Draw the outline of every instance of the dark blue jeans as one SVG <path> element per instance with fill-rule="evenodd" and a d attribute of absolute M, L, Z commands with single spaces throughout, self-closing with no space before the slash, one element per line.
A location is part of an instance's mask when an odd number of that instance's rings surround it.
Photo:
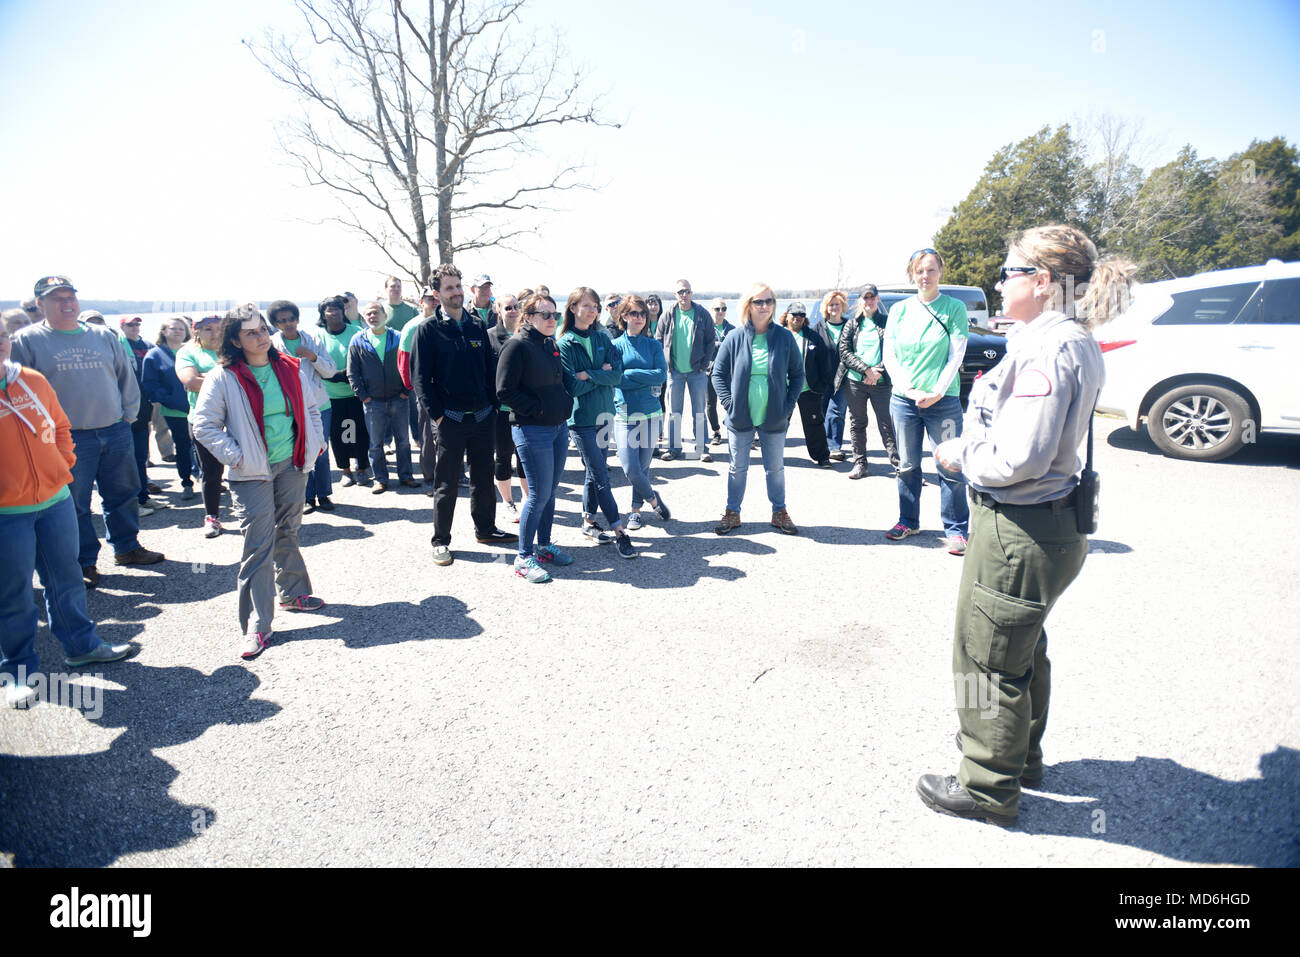
<path fill-rule="evenodd" d="M 144 419 L 138 419 L 131 427 L 134 455 L 140 483 L 140 490 L 138 494 L 138 502 L 143 503 L 148 497 L 149 493 L 147 488 L 148 482 L 147 471 L 150 429 L 148 416 L 145 416 L 145 403 L 142 402 L 141 415 Z"/>
<path fill-rule="evenodd" d="M 93 622 L 88 618 L 86 592 L 78 556 L 78 522 L 74 504 L 69 497 L 37 512 L 0 515 L 0 589 L 0 673 L 15 676 L 21 667 L 29 674 L 40 670 L 34 644 L 37 628 L 37 613 L 32 594 L 32 573 L 37 572 L 43 588 L 49 627 L 69 658 L 83 656 L 100 643 Z"/>
<path fill-rule="evenodd" d="M 192 485 L 194 475 L 199 472 L 199 466 L 189 431 L 187 418 L 164 415 L 164 420 L 173 439 L 177 471 L 183 485 Z"/>
<path fill-rule="evenodd" d="M 90 502 L 92 485 L 98 484 L 109 542 L 116 554 L 121 555 L 138 548 L 139 519 L 137 498 L 141 487 L 134 457 L 134 447 L 130 427 L 123 421 L 104 428 L 72 431 L 76 461 L 71 470 L 73 478 L 71 488 L 77 519 L 79 539 L 78 565 L 85 567 L 96 563 L 100 545 L 91 518 Z"/>
<path fill-rule="evenodd" d="M 605 443 L 601 441 L 603 430 L 593 426 L 574 426 L 570 430 L 577 440 L 577 449 L 585 468 L 585 479 L 583 493 L 583 517 L 594 518 L 598 510 L 603 512 L 611 527 L 621 524 L 620 514 L 610 487 L 610 478 L 606 461 Z"/>
<path fill-rule="evenodd" d="M 529 493 L 521 511 L 517 553 L 522 557 L 534 554 L 534 538 L 538 545 L 550 545 L 555 505 L 555 497 L 568 449 L 569 435 L 567 424 L 562 423 L 556 426 L 512 426 L 512 436 L 529 484 Z"/>
<path fill-rule="evenodd" d="M 896 394 L 891 395 L 890 410 L 900 458 L 898 484 L 900 507 L 899 523 L 911 528 L 920 528 L 919 503 L 922 481 L 923 437 L 928 434 L 933 445 L 962 435 L 962 414 L 959 397 L 946 396 L 927 408 L 921 410 L 915 402 Z M 967 535 L 969 511 L 964 483 L 941 477 L 941 517 L 947 535 Z"/>
<path fill-rule="evenodd" d="M 331 474 L 328 456 L 328 440 L 316 461 L 313 471 L 308 474 L 306 489 L 306 498 L 328 497 L 332 492 Z M 328 439 L 331 432 L 331 408 L 327 406 L 320 410 L 323 434 Z"/>
<path fill-rule="evenodd" d="M 384 438 L 386 434 L 393 434 L 396 447 L 396 467 L 399 481 L 413 478 L 410 451 L 409 435 L 407 425 L 409 414 L 409 398 L 392 398 L 386 400 L 374 399 L 364 404 L 365 421 L 370 438 L 370 461 L 376 482 L 387 485 L 389 476 L 384 453 Z"/>
<path fill-rule="evenodd" d="M 825 395 L 824 404 L 825 431 L 830 451 L 840 451 L 842 446 L 847 406 L 846 386 L 842 383 L 840 389 L 833 394 L 829 392 Z"/>

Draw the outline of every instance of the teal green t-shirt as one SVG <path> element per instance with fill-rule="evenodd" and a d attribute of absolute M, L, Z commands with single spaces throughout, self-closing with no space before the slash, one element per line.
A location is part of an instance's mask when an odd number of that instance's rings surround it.
<path fill-rule="evenodd" d="M 377 337 L 373 332 L 367 330 L 366 334 L 369 340 L 375 348 L 381 365 L 384 360 L 386 351 L 387 335 L 386 331 Z"/>
<path fill-rule="evenodd" d="M 969 337 L 969 323 L 965 305 L 959 300 L 942 294 L 926 305 L 915 296 L 900 301 L 891 308 L 885 332 L 885 347 L 903 368 L 911 380 L 913 388 L 925 392 L 934 391 L 941 373 L 948 361 L 953 343 Z M 960 375 L 955 375 L 944 393 L 949 396 L 958 396 L 960 392 Z"/>
<path fill-rule="evenodd" d="M 683 313 L 680 307 L 674 307 L 676 318 L 671 349 L 673 368 L 680 373 L 691 373 L 691 355 L 694 333 L 694 312 Z"/>
<path fill-rule="evenodd" d="M 413 306 L 404 302 L 394 305 L 384 303 L 383 307 L 387 318 L 386 323 L 388 327 L 400 332 L 406 324 L 419 315 L 419 311 Z"/>
<path fill-rule="evenodd" d="M 755 427 L 761 427 L 766 417 L 770 385 L 769 381 L 770 355 L 766 333 L 754 335 L 751 353 L 751 370 L 748 391 L 748 398 L 751 420 Z"/>
<path fill-rule="evenodd" d="M 288 405 L 272 367 L 269 363 L 261 367 L 249 366 L 263 394 L 263 425 L 269 463 L 274 465 L 292 457 L 294 443 L 292 411 Z"/>
<path fill-rule="evenodd" d="M 881 365 L 883 361 L 883 346 L 882 339 L 872 321 L 868 318 L 864 318 L 855 343 L 855 353 L 867 365 L 873 367 Z M 857 382 L 864 382 L 864 376 L 855 370 L 850 369 L 847 374 L 850 379 Z"/>
<path fill-rule="evenodd" d="M 825 325 L 831 339 L 832 345 L 837 349 L 841 333 L 843 330 L 843 323 L 837 325 L 826 321 Z"/>
<path fill-rule="evenodd" d="M 348 347 L 352 339 L 362 327 L 358 323 L 347 322 L 339 333 L 333 335 L 326 330 L 321 331 L 323 347 L 340 371 L 346 371 Z M 331 399 L 343 399 L 356 397 L 348 381 L 336 382 L 325 381 L 324 384 L 326 392 Z"/>
<path fill-rule="evenodd" d="M 206 375 L 218 364 L 218 357 L 217 353 L 202 347 L 195 340 L 185 344 L 176 354 L 176 368 L 178 372 L 185 368 L 190 368 L 202 375 Z M 190 412 L 196 407 L 198 392 L 186 391 Z"/>

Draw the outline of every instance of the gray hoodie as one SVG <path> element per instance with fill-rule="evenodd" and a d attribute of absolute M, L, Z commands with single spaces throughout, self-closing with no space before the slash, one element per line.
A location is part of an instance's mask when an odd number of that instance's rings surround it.
<path fill-rule="evenodd" d="M 76 332 L 59 332 L 43 322 L 21 329 L 12 341 L 12 359 L 18 363 L 41 372 L 53 387 L 73 430 L 101 429 L 123 421 L 130 423 L 135 420 L 140 406 L 140 391 L 135 375 L 134 362 L 116 335 L 104 328 L 80 323 Z"/>

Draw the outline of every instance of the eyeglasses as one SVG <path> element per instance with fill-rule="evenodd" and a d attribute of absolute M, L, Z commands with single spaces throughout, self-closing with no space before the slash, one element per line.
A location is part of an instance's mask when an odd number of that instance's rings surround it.
<path fill-rule="evenodd" d="M 919 249 L 912 254 L 909 259 L 909 263 L 916 260 L 919 257 L 923 255 L 932 255 L 939 256 L 937 250 L 927 247 L 925 248 Z"/>
<path fill-rule="evenodd" d="M 687 295 L 691 294 L 692 290 L 688 288 L 677 290 L 675 294 L 679 296 L 683 295 Z"/>
<path fill-rule="evenodd" d="M 714 312 L 727 313 L 727 307 L 723 306 L 721 307 L 714 307 L 712 311 Z"/>
<path fill-rule="evenodd" d="M 1029 275 L 1037 272 L 1039 268 L 1028 266 L 1002 266 L 999 272 L 999 283 L 1005 283 L 1009 277 L 1009 274 L 1018 274 Z"/>
<path fill-rule="evenodd" d="M 535 316 L 542 321 L 555 321 L 557 318 L 557 314 L 552 311 L 536 311 L 527 313 L 527 315 Z"/>
<path fill-rule="evenodd" d="M 625 315 L 626 318 L 640 318 L 644 319 L 648 318 L 647 312 L 643 310 L 630 310 Z"/>
<path fill-rule="evenodd" d="M 762 299 L 755 299 L 751 300 L 751 305 L 758 307 L 772 307 L 775 303 L 775 298 L 764 298 Z"/>
<path fill-rule="evenodd" d="M 518 311 L 521 307 L 517 304 L 512 305 L 508 305 L 501 307 L 506 311 Z"/>

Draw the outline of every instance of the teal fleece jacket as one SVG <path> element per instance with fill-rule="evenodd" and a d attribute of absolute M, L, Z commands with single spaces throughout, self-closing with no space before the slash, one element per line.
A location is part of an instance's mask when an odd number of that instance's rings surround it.
<path fill-rule="evenodd" d="M 564 375 L 565 388 L 575 400 L 573 411 L 568 421 L 569 427 L 592 427 L 601 425 L 614 415 L 614 388 L 622 382 L 623 366 L 621 353 L 614 346 L 606 332 L 594 324 L 584 334 L 573 327 L 560 337 L 558 344 Z M 592 349 L 590 358 L 582 341 L 586 338 Z M 589 378 L 583 381 L 577 378 L 578 372 L 586 372 Z M 612 367 L 609 371 L 600 368 L 607 363 Z"/>

